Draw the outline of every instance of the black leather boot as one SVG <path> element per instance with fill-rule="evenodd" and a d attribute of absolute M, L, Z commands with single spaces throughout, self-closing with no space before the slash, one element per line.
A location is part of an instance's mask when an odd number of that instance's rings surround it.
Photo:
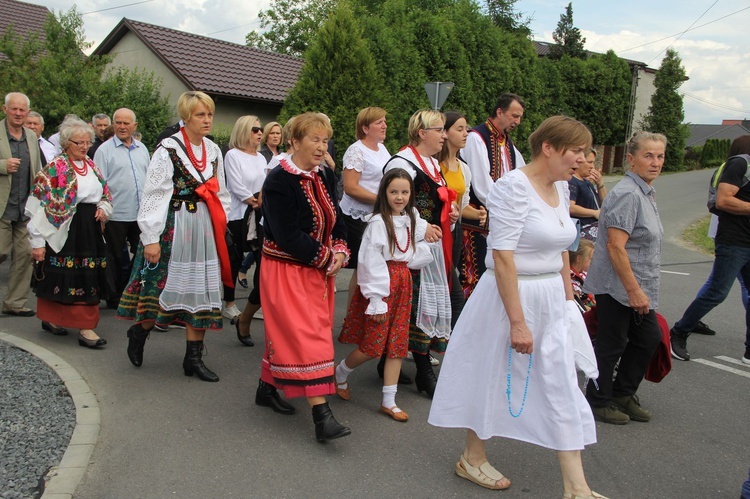
<path fill-rule="evenodd" d="M 282 399 L 275 387 L 260 380 L 256 393 L 255 403 L 260 406 L 269 407 L 275 412 L 285 415 L 293 415 L 296 411 L 295 407 Z"/>
<path fill-rule="evenodd" d="M 127 334 L 128 339 L 127 354 L 129 359 L 134 366 L 139 367 L 142 365 L 145 342 L 149 338 L 150 330 L 146 330 L 139 324 L 135 324 L 128 329 Z"/>
<path fill-rule="evenodd" d="M 352 430 L 342 425 L 335 419 L 327 402 L 316 405 L 312 407 L 312 412 L 315 428 L 316 438 L 318 442 L 324 443 L 328 440 L 339 438 L 350 435 Z"/>
<path fill-rule="evenodd" d="M 187 345 L 185 357 L 183 363 L 183 367 L 185 376 L 192 376 L 195 374 L 200 380 L 211 382 L 219 382 L 219 377 L 205 366 L 202 360 L 203 341 L 187 341 Z"/>
<path fill-rule="evenodd" d="M 377 370 L 378 374 L 381 379 L 384 377 L 384 372 L 386 356 L 387 355 L 383 354 L 380 359 L 377 365 Z M 402 369 L 399 374 L 398 384 L 408 385 L 413 383 L 412 378 L 405 374 Z"/>
<path fill-rule="evenodd" d="M 429 398 L 433 398 L 434 393 L 437 382 L 437 378 L 430 362 L 429 355 L 413 353 L 414 362 L 417 368 L 417 374 L 415 378 L 416 386 L 419 392 L 424 391 Z"/>

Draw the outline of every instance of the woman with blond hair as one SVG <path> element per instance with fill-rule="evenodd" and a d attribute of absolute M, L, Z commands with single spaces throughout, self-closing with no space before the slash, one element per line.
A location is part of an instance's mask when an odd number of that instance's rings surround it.
<path fill-rule="evenodd" d="M 255 223 L 259 221 L 260 193 L 265 178 L 266 158 L 259 153 L 262 135 L 264 130 L 256 116 L 249 115 L 240 117 L 235 124 L 231 133 L 229 144 L 230 149 L 225 156 L 224 164 L 226 173 L 227 185 L 231 198 L 228 227 L 232 234 L 236 251 L 231 253 L 233 281 L 237 278 L 245 250 L 254 253 L 257 273 L 259 266 L 259 226 Z M 223 314 L 236 328 L 238 339 L 245 346 L 254 346 L 249 332 L 251 318 L 242 322 L 247 325 L 241 332 L 240 319 L 240 311 L 234 303 L 234 288 L 224 287 L 225 306 Z M 248 300 L 260 306 L 259 302 L 258 291 L 254 290 Z"/>
<path fill-rule="evenodd" d="M 414 198 L 421 217 L 428 222 L 425 240 L 430 246 L 435 260 L 426 268 L 412 273 L 413 296 L 409 330 L 409 350 L 412 354 L 417 370 L 415 381 L 419 392 L 423 391 L 432 399 L 437 380 L 430 361 L 430 351 L 441 353 L 445 351 L 450 331 L 450 313 L 449 278 L 452 266 L 452 242 L 451 231 L 459 216 L 455 191 L 449 189 L 434 155 L 441 151 L 446 137 L 444 115 L 436 110 L 419 110 L 410 117 L 408 129 L 410 144 L 397 153 L 386 165 L 385 172 L 398 168 L 406 170 L 414 180 Z M 432 276 L 430 289 L 435 293 L 427 301 L 440 304 L 436 307 L 442 311 L 438 316 L 432 315 L 428 332 L 419 315 L 419 303 L 423 277 L 428 273 Z"/>
<path fill-rule="evenodd" d="M 567 249 L 576 238 L 576 228 L 569 215 L 567 184 L 591 143 L 591 134 L 582 123 L 562 115 L 546 119 L 529 138 L 533 159 L 528 165 L 507 173 L 493 185 L 487 199 L 490 227 L 488 241 L 487 268 L 469 299 L 456 326 L 444 360 L 428 421 L 435 426 L 467 429 L 466 446 L 454 468 L 457 475 L 489 490 L 510 488 L 510 481 L 487 461 L 484 441 L 499 435 L 556 450 L 562 473 L 564 498 L 590 499 L 603 497 L 589 489 L 582 468 L 581 449 L 596 441 L 596 429 L 592 412 L 578 385 L 573 345 L 569 333 L 569 321 L 578 320 L 580 334 L 585 335 L 581 314 L 573 300 Z"/>
<path fill-rule="evenodd" d="M 145 343 L 155 323 L 165 326 L 177 322 L 186 325 L 186 351 L 182 366 L 185 376 L 196 376 L 204 381 L 217 382 L 220 378 L 205 366 L 202 359 L 206 329 L 217 330 L 223 328 L 221 312 L 221 285 L 233 286 L 225 234 L 231 198 L 227 190 L 220 148 L 206 137 L 211 131 L 215 108 L 213 100 L 204 92 L 190 91 L 180 95 L 177 108 L 184 125 L 177 133 L 163 140 L 153 155 L 148 168 L 138 219 L 141 236 L 130 281 L 119 304 L 118 316 L 137 321 L 128 331 L 128 357 L 135 366 L 142 366 Z"/>
<path fill-rule="evenodd" d="M 273 157 L 281 154 L 282 128 L 279 122 L 271 121 L 262 128 L 261 146 L 259 152 L 269 163 Z"/>

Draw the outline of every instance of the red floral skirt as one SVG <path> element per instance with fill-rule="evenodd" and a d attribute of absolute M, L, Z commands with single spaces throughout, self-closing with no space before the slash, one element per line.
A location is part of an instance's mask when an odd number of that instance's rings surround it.
<path fill-rule="evenodd" d="M 375 322 L 365 312 L 369 302 L 362 294 L 358 286 L 348 309 L 338 342 L 358 345 L 360 351 L 371 357 L 379 357 L 384 353 L 391 358 L 401 358 L 406 357 L 408 350 L 409 324 L 412 298 L 412 284 L 411 273 L 405 262 L 387 261 L 390 279 L 390 295 L 383 300 L 389 305 L 386 321 L 382 323 Z"/>

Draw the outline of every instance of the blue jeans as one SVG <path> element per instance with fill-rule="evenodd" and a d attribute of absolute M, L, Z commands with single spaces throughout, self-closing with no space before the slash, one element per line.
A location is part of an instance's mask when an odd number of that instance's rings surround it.
<path fill-rule="evenodd" d="M 741 492 L 741 498 L 739 499 L 750 499 L 750 476 L 743 484 Z"/>
<path fill-rule="evenodd" d="M 748 292 L 748 290 L 740 274 L 738 274 L 737 279 L 740 285 L 741 289 L 741 298 L 744 309 L 748 307 L 748 302 L 750 298 Z M 697 293 L 696 298 L 700 296 L 707 291 L 711 283 L 713 276 L 713 272 L 711 272 L 708 277 L 706 281 Z"/>
<path fill-rule="evenodd" d="M 693 330 L 701 319 L 714 308 L 725 300 L 733 284 L 734 280 L 739 274 L 744 282 L 750 282 L 750 247 L 745 247 L 722 244 L 716 244 L 716 255 L 709 287 L 705 292 L 699 294 L 685 311 L 681 319 L 675 323 L 675 328 L 687 334 Z M 745 347 L 750 349 L 750 312 L 745 308 L 746 334 Z"/>

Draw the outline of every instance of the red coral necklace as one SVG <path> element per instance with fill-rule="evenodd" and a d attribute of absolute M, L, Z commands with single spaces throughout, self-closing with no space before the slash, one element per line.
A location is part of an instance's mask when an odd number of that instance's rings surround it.
<path fill-rule="evenodd" d="M 88 166 L 85 159 L 82 161 L 82 165 L 80 168 L 75 162 L 75 161 L 68 158 L 70 163 L 77 174 L 81 176 L 85 176 L 87 174 L 88 170 Z"/>
<path fill-rule="evenodd" d="M 185 144 L 188 157 L 192 164 L 196 169 L 197 171 L 202 172 L 206 169 L 206 160 L 207 158 L 205 142 L 202 138 L 201 140 L 201 145 L 202 157 L 200 161 L 195 157 L 192 147 L 192 143 L 190 142 L 186 131 L 183 126 L 181 129 L 182 136 Z"/>
<path fill-rule="evenodd" d="M 398 241 L 397 234 L 394 227 L 394 229 L 393 236 L 396 248 L 402 253 L 406 253 L 409 250 L 411 241 L 410 229 L 407 226 L 406 230 L 407 234 L 407 238 L 406 247 L 402 249 Z"/>
<path fill-rule="evenodd" d="M 435 183 L 440 186 L 444 186 L 445 182 L 440 172 L 439 167 L 435 164 L 435 160 L 431 157 L 429 158 L 431 162 L 432 169 L 429 170 L 422 157 L 414 146 L 410 145 L 410 147 L 416 158 L 423 172 Z"/>

